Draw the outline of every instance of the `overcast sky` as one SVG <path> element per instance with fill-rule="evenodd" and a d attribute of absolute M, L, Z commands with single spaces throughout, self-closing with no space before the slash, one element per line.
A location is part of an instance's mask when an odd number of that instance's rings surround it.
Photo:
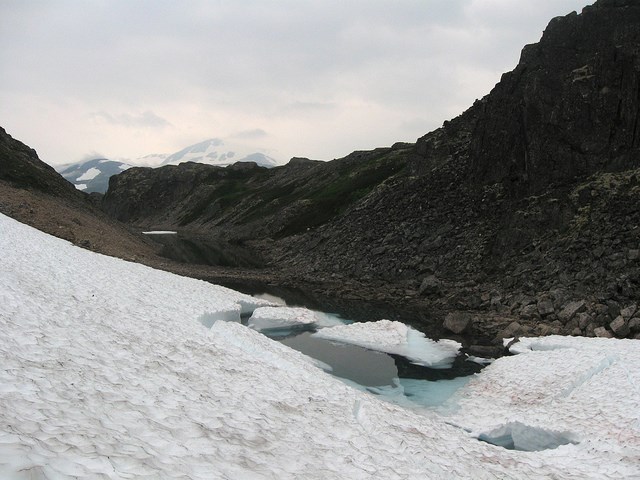
<path fill-rule="evenodd" d="M 538 41 L 550 18 L 577 10 L 592 2 L 585 0 L 226 0 L 0 0 L 0 127 L 37 150 L 42 159 L 51 164 L 68 163 L 98 154 L 112 158 L 133 158 L 152 153 L 171 153 L 189 145 L 212 137 L 260 150 L 285 163 L 293 155 L 325 160 L 340 157 L 356 150 L 390 145 L 398 141 L 413 141 L 465 110 L 477 99 L 488 93 L 504 71 L 514 69 L 523 45 Z"/>

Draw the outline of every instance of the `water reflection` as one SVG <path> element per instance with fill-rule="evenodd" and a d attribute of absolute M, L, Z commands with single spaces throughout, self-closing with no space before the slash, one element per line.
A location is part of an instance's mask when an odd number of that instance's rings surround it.
<path fill-rule="evenodd" d="M 333 375 L 350 380 L 364 386 L 371 386 L 394 385 L 394 379 L 398 377 L 398 373 L 394 359 L 387 354 L 351 345 L 335 343 L 327 340 L 311 336 L 311 332 L 306 332 L 282 339 L 281 343 L 323 362 L 331 366 Z"/>
<path fill-rule="evenodd" d="M 152 239 L 163 246 L 159 254 L 164 257 L 181 263 L 230 267 L 258 268 L 263 266 L 263 261 L 253 252 L 240 245 L 205 237 L 187 236 L 180 233 L 174 234 L 154 234 Z"/>

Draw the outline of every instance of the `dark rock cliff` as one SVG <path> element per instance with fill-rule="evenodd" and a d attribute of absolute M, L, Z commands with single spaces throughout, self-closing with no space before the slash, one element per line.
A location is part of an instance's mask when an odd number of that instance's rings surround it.
<path fill-rule="evenodd" d="M 639 117 L 640 97 L 640 3 L 633 1 L 614 1 L 608 0 L 585 8 L 580 15 L 573 14 L 553 19 L 546 29 L 540 42 L 524 47 L 518 66 L 511 72 L 505 74 L 493 90 L 478 106 L 480 111 L 469 149 L 474 174 L 487 183 L 502 182 L 515 197 L 535 193 L 555 184 L 561 184 L 601 171 L 614 171 L 636 166 L 640 145 Z"/>
<path fill-rule="evenodd" d="M 56 196 L 78 200 L 82 198 L 83 194 L 77 190 L 72 184 L 63 178 L 50 166 L 40 160 L 35 150 L 12 138 L 4 129 L 0 127 L 0 179 L 15 187 L 32 189 Z"/>

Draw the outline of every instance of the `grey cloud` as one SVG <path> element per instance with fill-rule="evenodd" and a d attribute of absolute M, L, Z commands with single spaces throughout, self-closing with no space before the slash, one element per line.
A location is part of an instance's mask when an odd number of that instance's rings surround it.
<path fill-rule="evenodd" d="M 285 112 L 312 113 L 321 113 L 335 111 L 339 106 L 334 102 L 321 102 L 299 101 L 295 101 L 282 106 Z"/>
<path fill-rule="evenodd" d="M 245 139 L 251 139 L 249 140 L 265 138 L 269 135 L 265 130 L 258 128 L 255 129 L 247 130 L 237 132 L 230 135 L 230 138 Z"/>
<path fill-rule="evenodd" d="M 124 113 L 115 115 L 105 112 L 96 112 L 90 115 L 94 120 L 103 121 L 113 125 L 118 125 L 126 127 L 159 128 L 171 126 L 169 122 L 151 111 L 145 111 L 141 113 L 133 115 L 128 113 Z"/>
<path fill-rule="evenodd" d="M 199 0 L 180 2 L 173 0 L 112 0 L 105 2 L 10 0 L 0 16 L 0 116 L 28 115 L 1 105 L 19 105 L 26 96 L 36 104 L 72 105 L 78 112 L 95 112 L 96 130 L 103 125 L 156 129 L 169 126 L 169 121 L 152 112 L 172 112 L 171 120 L 177 131 L 187 122 L 189 130 L 211 118 L 207 112 L 218 112 L 237 122 L 246 120 L 246 126 L 217 120 L 204 126 L 225 137 L 271 120 L 268 136 L 253 137 L 285 144 L 301 133 L 278 134 L 277 123 L 293 122 L 306 130 L 305 139 L 321 130 L 313 123 L 324 120 L 322 145 L 334 145 L 333 136 L 348 136 L 344 126 L 328 121 L 329 113 L 345 114 L 354 103 L 373 105 L 382 118 L 425 118 L 424 130 L 469 106 L 474 99 L 487 93 L 503 71 L 514 68 L 523 44 L 537 41 L 550 18 L 581 8 L 592 0 L 543 0 L 519 3 L 512 0 L 349 0 L 245 0 L 241 1 Z M 371 123 L 375 119 L 363 108 L 363 117 L 349 121 L 350 125 Z M 427 132 L 407 124 L 403 134 L 417 136 Z M 173 113 L 181 108 L 183 118 Z M 371 136 L 372 145 L 379 141 Z"/>

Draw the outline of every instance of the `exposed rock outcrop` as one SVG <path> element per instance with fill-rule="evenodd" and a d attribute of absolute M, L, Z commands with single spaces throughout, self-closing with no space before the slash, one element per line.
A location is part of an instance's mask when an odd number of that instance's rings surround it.
<path fill-rule="evenodd" d="M 83 195 L 76 190 L 74 186 L 63 178 L 50 166 L 40 160 L 35 150 L 12 138 L 4 129 L 0 127 L 0 179 L 17 188 L 37 190 L 54 196 L 77 200 L 83 199 Z"/>

